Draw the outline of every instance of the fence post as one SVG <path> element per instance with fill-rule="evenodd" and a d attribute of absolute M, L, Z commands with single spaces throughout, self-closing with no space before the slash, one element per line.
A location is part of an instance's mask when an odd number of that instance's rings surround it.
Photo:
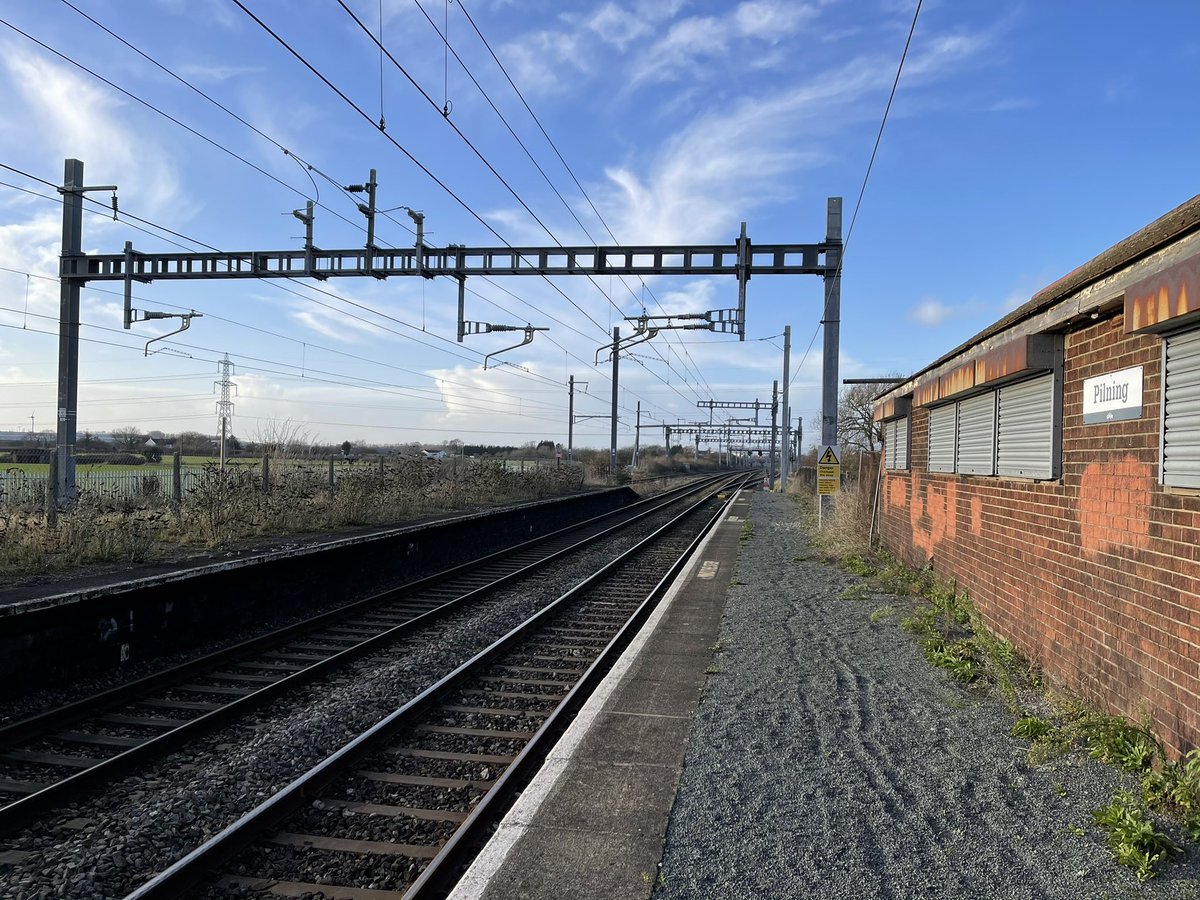
<path fill-rule="evenodd" d="M 172 476 L 172 501 L 177 522 L 181 519 L 182 485 L 182 481 L 181 462 L 182 454 L 180 449 L 176 449 L 173 455 Z"/>
<path fill-rule="evenodd" d="M 382 481 L 384 474 L 384 456 L 381 454 L 379 457 L 379 476 Z"/>
<path fill-rule="evenodd" d="M 335 486 L 335 465 L 334 458 L 331 456 L 328 462 L 328 482 L 331 489 Z"/>
<path fill-rule="evenodd" d="M 56 493 L 55 488 L 57 481 L 58 459 L 58 454 L 56 453 L 50 455 L 49 464 L 49 475 L 47 483 L 47 522 L 50 527 L 56 527 L 57 521 L 57 514 Z"/>
<path fill-rule="evenodd" d="M 268 454 L 264 454 L 262 461 L 262 489 L 264 493 L 270 493 L 270 479 L 269 456 Z"/>

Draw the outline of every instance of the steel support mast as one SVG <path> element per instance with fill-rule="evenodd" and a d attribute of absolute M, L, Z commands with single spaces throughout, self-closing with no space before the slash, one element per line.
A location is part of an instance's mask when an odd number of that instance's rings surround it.
<path fill-rule="evenodd" d="M 826 245 L 832 248 L 829 256 L 836 264 L 831 272 L 824 275 L 825 299 L 822 321 L 824 325 L 823 348 L 821 444 L 831 446 L 836 445 L 838 436 L 838 384 L 840 329 L 840 267 L 842 239 L 842 198 L 832 197 L 827 200 L 827 226 Z M 824 513 L 831 503 L 827 496 L 820 496 L 820 512 Z"/>

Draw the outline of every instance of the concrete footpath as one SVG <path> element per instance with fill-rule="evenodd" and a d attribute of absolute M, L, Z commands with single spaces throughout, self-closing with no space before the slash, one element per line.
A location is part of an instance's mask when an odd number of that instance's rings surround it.
<path fill-rule="evenodd" d="M 492 900 L 649 897 L 657 881 L 665 834 L 684 760 L 687 737 L 715 651 L 727 593 L 752 495 L 744 492 L 737 497 L 727 518 L 715 529 L 553 751 L 549 759 L 503 821 L 496 834 L 451 895 L 454 899 L 481 898 Z"/>

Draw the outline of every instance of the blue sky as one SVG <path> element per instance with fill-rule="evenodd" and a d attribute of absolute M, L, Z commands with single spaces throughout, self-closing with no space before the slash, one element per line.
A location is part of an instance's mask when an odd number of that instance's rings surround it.
<path fill-rule="evenodd" d="M 230 0 L 71 0 L 10 0 L 0 18 L 128 92 L 122 93 L 7 26 L 0 33 L 0 163 L 58 184 L 65 156 L 83 159 L 88 184 L 119 184 L 120 209 L 226 251 L 299 247 L 303 228 L 289 213 L 319 193 L 315 243 L 326 248 L 362 245 L 361 216 L 339 188 L 378 170 L 381 245 L 411 245 L 404 206 L 424 211 L 431 244 L 497 245 L 480 218 L 512 245 L 733 242 L 743 219 L 754 242 L 814 243 L 824 239 L 826 196 L 843 196 L 848 228 L 914 12 L 915 0 L 614 0 L 604 3 L 525 0 L 384 0 L 382 41 L 429 98 L 381 54 L 337 0 L 242 0 L 248 8 L 371 117 L 461 200 L 454 198 Z M 1107 0 L 995 3 L 926 0 L 846 253 L 842 292 L 841 377 L 912 372 L 978 331 L 1052 281 L 1197 193 L 1200 6 L 1188 0 L 1136 4 Z M 509 333 L 455 339 L 456 289 L 451 281 L 332 279 L 315 292 L 303 283 L 220 281 L 137 285 L 136 308 L 204 312 L 184 335 L 143 347 L 169 327 L 152 321 L 121 332 L 119 296 L 84 290 L 79 430 L 215 431 L 216 361 L 227 352 L 236 367 L 235 434 L 251 439 L 287 421 L 315 441 L 518 443 L 566 439 L 567 377 L 580 381 L 577 415 L 608 413 L 610 368 L 593 360 L 624 315 L 698 312 L 737 305 L 733 279 L 521 279 L 469 280 L 468 320 L 550 328 L 484 371 L 484 355 L 516 341 Z M 749 283 L 746 342 L 697 331 L 665 333 L 621 363 L 620 444 L 630 444 L 637 402 L 645 423 L 701 420 L 697 400 L 766 401 L 782 370 L 783 327 L 792 326 L 792 407 L 808 424 L 820 405 L 820 278 L 761 276 Z M 51 428 L 56 406 L 59 204 L 0 186 L 0 430 Z M 90 252 L 175 249 L 119 220 L 85 216 L 85 247 Z M 608 422 L 592 417 L 576 424 L 576 446 L 608 446 Z M 376 36 L 381 26 L 379 0 L 345 0 Z M 2 168 L 0 182 L 56 198 L 52 187 Z M 183 84 L 84 17 L 82 12 L 179 76 Z M 498 179 L 445 120 L 442 108 L 503 179 Z M 494 51 L 537 118 L 536 123 L 490 54 Z"/>

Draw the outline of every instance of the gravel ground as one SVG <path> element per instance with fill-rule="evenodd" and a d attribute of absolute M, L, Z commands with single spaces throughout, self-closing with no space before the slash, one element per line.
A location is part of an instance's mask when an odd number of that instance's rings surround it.
<path fill-rule="evenodd" d="M 690 735 L 686 762 L 669 826 L 656 898 L 995 898 L 1200 898 L 1200 851 L 1194 846 L 1163 868 L 1158 878 L 1139 884 L 1130 871 L 1113 863 L 1089 814 L 1130 779 L 1080 753 L 1034 769 L 1025 764 L 1026 743 L 1008 736 L 1013 720 L 999 699 L 968 691 L 931 666 L 894 617 L 871 623 L 870 613 L 885 602 L 840 599 L 841 590 L 861 580 L 815 560 L 791 499 L 760 492 L 752 508 L 754 535 L 743 545 L 722 628 L 721 646 Z"/>

